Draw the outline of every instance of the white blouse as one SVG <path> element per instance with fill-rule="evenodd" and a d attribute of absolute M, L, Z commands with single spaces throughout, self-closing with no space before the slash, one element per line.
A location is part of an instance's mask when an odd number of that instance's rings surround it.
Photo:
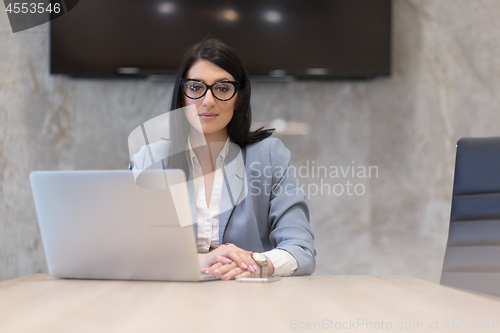
<path fill-rule="evenodd" d="M 219 225 L 219 220 L 222 191 L 224 182 L 223 169 L 227 159 L 229 148 L 229 138 L 215 161 L 216 168 L 209 206 L 207 207 L 205 186 L 203 174 L 200 164 L 192 149 L 190 141 L 188 141 L 190 157 L 193 167 L 193 173 L 195 196 L 197 212 L 197 248 L 199 253 L 206 253 L 216 248 L 220 245 Z M 287 276 L 293 274 L 298 267 L 297 261 L 291 254 L 284 250 L 278 249 L 274 249 L 263 253 L 274 264 L 274 271 L 273 275 L 280 276 Z"/>

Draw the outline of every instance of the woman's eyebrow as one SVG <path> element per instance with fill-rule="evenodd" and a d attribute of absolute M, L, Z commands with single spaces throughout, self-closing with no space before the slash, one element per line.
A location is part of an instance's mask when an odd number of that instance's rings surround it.
<path fill-rule="evenodd" d="M 230 79 L 225 77 L 223 78 L 218 79 L 212 82 L 215 82 L 213 83 L 224 81 L 233 81 Z M 203 82 L 206 83 L 205 80 L 200 79 L 202 78 L 193 77 L 190 79 L 195 79 Z"/>

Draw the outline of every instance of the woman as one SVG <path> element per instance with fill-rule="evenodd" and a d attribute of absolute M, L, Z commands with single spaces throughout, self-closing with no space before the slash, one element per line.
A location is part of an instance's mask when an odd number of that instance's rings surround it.
<path fill-rule="evenodd" d="M 177 77 L 172 99 L 171 111 L 184 107 L 185 112 L 170 113 L 170 156 L 165 163 L 168 168 L 182 168 L 194 182 L 194 201 L 196 205 L 196 231 L 200 265 L 205 273 L 222 275 L 222 279 L 229 280 L 236 277 L 304 275 L 314 272 L 316 252 L 313 245 L 313 234 L 309 224 L 309 215 L 303 192 L 298 186 L 295 176 L 290 171 L 290 154 L 279 139 L 271 138 L 272 130 L 261 129 L 251 132 L 250 83 L 245 70 L 233 49 L 215 39 L 208 39 L 194 46 L 186 53 Z"/>

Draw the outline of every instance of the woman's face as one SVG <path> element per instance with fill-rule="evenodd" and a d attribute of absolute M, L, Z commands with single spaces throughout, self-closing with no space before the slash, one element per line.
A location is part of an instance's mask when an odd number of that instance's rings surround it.
<path fill-rule="evenodd" d="M 199 132 L 204 133 L 207 141 L 225 141 L 227 138 L 227 126 L 232 118 L 236 104 L 239 99 L 239 92 L 231 99 L 227 101 L 222 101 L 215 99 L 209 88 L 206 93 L 202 98 L 196 99 L 191 99 L 184 95 L 184 106 L 194 105 L 196 108 L 186 108 L 186 116 L 191 126 Z M 224 81 L 235 81 L 234 77 L 226 71 L 209 61 L 205 60 L 197 60 L 191 67 L 186 74 L 186 78 L 195 79 L 202 81 L 207 85 L 211 85 L 217 82 Z"/>

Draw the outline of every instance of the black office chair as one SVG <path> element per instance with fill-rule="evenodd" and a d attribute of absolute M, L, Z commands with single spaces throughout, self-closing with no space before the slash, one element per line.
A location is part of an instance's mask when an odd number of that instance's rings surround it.
<path fill-rule="evenodd" d="M 457 151 L 449 234 L 441 279 L 441 284 L 454 287 L 500 296 L 500 136 L 489 138 L 464 138 L 459 140 L 457 144 Z"/>

